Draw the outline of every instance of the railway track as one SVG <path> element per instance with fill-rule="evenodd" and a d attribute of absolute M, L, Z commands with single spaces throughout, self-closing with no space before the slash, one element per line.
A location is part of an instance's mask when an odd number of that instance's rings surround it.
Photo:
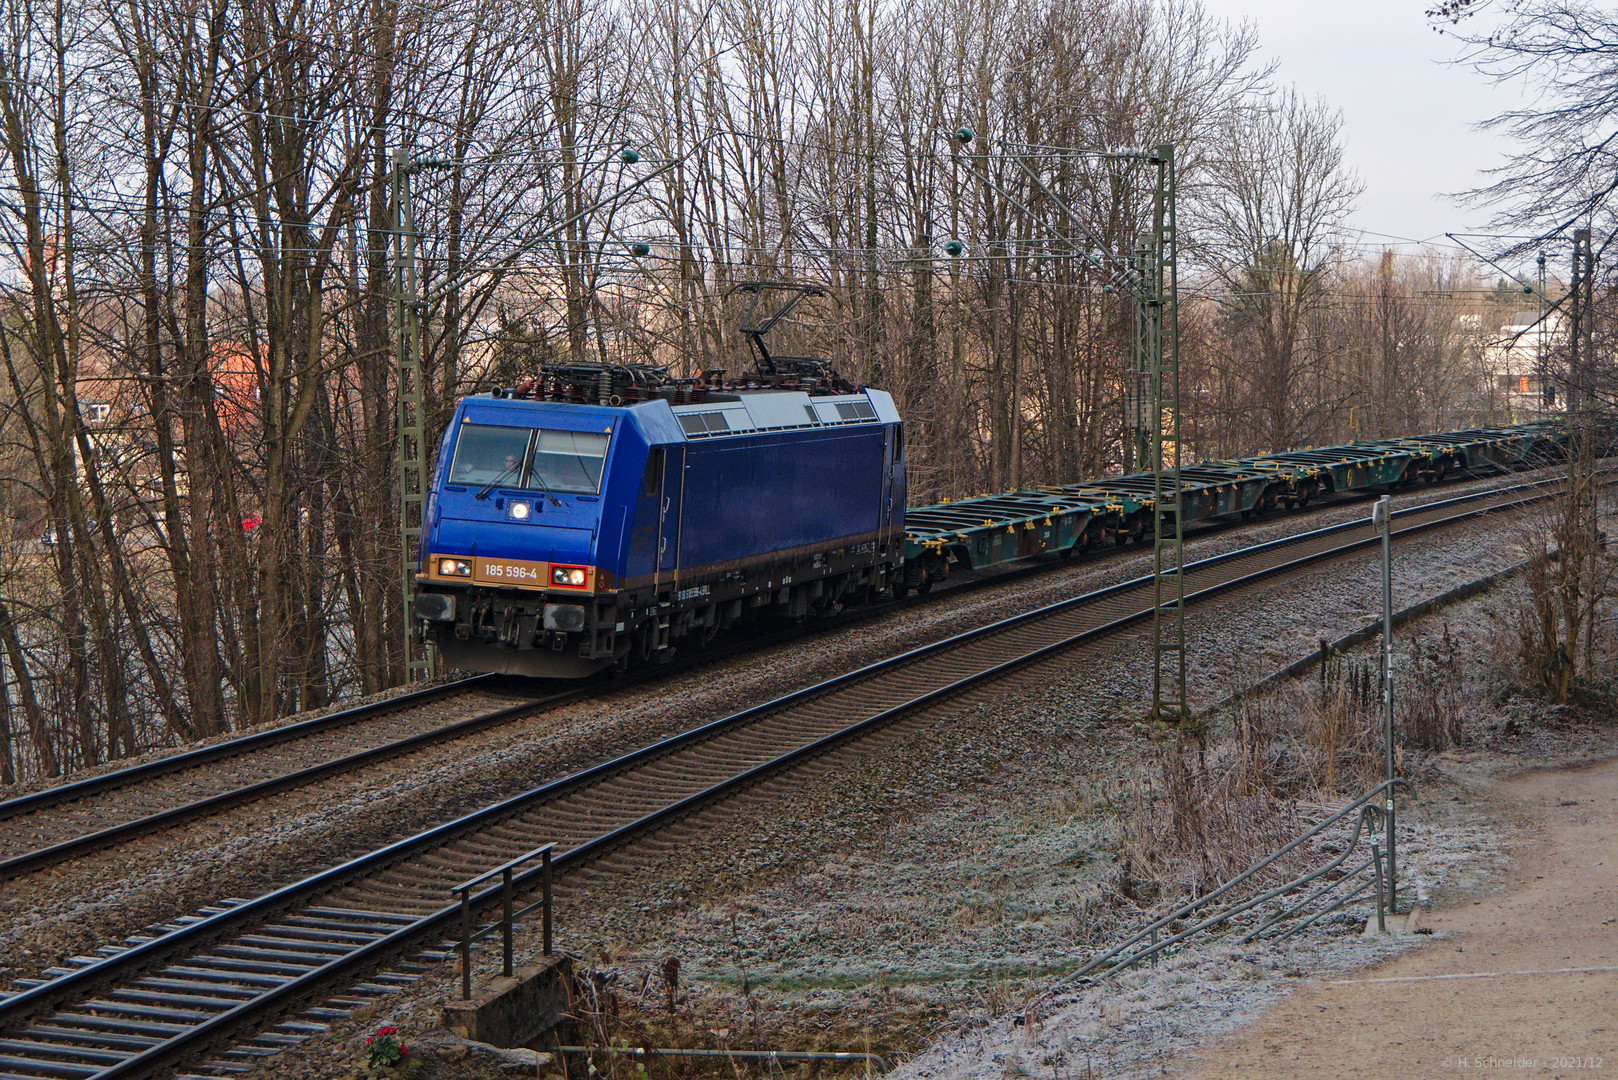
<path fill-rule="evenodd" d="M 499 677 L 479 676 L 254 734 L 0 802 L 0 882 L 61 865 L 70 860 L 239 806 L 523 719 L 600 693 L 596 683 L 538 695 L 520 694 L 516 705 L 501 704 Z M 1029 575 L 1047 573 L 1058 564 L 1047 561 L 955 580 L 927 597 L 904 600 L 905 608 L 942 601 L 964 589 L 1004 583 Z M 763 648 L 802 635 L 801 629 L 749 637 L 745 642 L 700 653 L 678 662 L 671 670 L 717 661 L 731 654 Z M 884 607 L 853 609 L 815 624 L 816 632 L 829 632 L 892 611 Z M 1197 535 L 1252 526 L 1243 520 L 1199 530 Z M 1324 505 L 1342 506 L 1355 496 Z"/>
<path fill-rule="evenodd" d="M 0 882 L 192 820 L 516 719 L 569 695 L 561 694 L 488 710 L 495 678 L 478 676 L 247 736 L 0 802 Z"/>
<path fill-rule="evenodd" d="M 480 675 L 114 771 L 0 802 L 0 883 L 249 803 L 510 723 L 599 695 L 601 683 L 592 680 L 549 693 L 499 692 L 517 683 L 543 684 L 496 675 Z M 801 637 L 805 630 L 798 628 L 695 654 L 661 670 L 668 673 Z M 826 633 L 886 612 L 886 608 L 864 608 L 823 620 L 813 630 Z M 644 671 L 618 686 L 653 680 L 660 672 Z M 487 708 L 492 699 L 518 697 L 515 704 Z M 939 601 L 937 597 L 905 600 L 907 606 Z"/>
<path fill-rule="evenodd" d="M 240 1068 L 279 1049 L 299 1032 L 274 1025 L 288 1012 L 357 983 L 390 964 L 440 946 L 458 924 L 459 908 L 449 900 L 452 885 L 543 843 L 556 844 L 555 873 L 564 878 L 611 852 L 641 859 L 630 847 L 650 833 L 814 759 L 817 772 L 834 771 L 843 755 L 864 752 L 863 736 L 918 722 L 1004 690 L 1006 676 L 1037 676 L 1041 661 L 1097 646 L 1119 633 L 1135 632 L 1150 607 L 1146 577 L 1043 608 L 899 656 L 654 744 L 366 855 L 266 896 L 215 911 L 103 959 L 89 959 L 0 1003 L 0 1076 L 144 1076 L 219 1052 L 205 1068 L 211 1074 Z M 1188 565 L 1187 601 L 1273 586 L 1277 579 L 1379 542 L 1363 521 L 1323 529 Z M 1448 525 L 1537 500 L 1542 483 L 1409 508 L 1395 514 L 1400 535 Z M 473 899 L 480 910 L 498 903 L 499 888 L 492 887 Z M 519 889 L 536 884 L 535 870 L 516 879 Z M 358 992 L 371 992 L 387 983 L 375 977 Z"/>

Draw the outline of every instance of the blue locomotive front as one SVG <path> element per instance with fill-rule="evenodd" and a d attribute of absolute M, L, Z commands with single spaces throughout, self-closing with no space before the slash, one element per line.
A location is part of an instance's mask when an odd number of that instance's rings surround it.
<path fill-rule="evenodd" d="M 449 667 L 539 676 L 581 677 L 611 665 L 666 658 L 683 638 L 705 639 L 753 614 L 772 613 L 797 618 L 890 587 L 898 581 L 902 559 L 905 482 L 902 425 L 889 395 L 875 390 L 818 393 L 812 388 L 651 395 L 635 404 L 596 404 L 501 393 L 462 400 L 441 445 L 424 518 L 413 612 Z"/>

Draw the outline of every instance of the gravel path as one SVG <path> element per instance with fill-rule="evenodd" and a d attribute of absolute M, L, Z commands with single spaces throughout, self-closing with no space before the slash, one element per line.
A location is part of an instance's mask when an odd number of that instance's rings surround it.
<path fill-rule="evenodd" d="M 1435 910 L 1427 923 L 1435 932 L 1429 946 L 1346 977 L 1317 979 L 1251 1025 L 1184 1062 L 1186 1076 L 1206 1080 L 1281 1080 L 1375 1076 L 1507 1075 L 1574 1078 L 1618 1071 L 1618 853 L 1612 840 L 1618 824 L 1618 759 L 1587 767 L 1533 772 L 1498 784 L 1497 794 L 1522 808 L 1532 841 L 1506 877 L 1504 892 Z"/>

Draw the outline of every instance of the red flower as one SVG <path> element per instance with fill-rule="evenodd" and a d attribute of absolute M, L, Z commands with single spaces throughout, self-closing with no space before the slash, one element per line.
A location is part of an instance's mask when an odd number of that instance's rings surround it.
<path fill-rule="evenodd" d="M 400 1045 L 400 1052 L 401 1056 L 407 1055 L 409 1051 L 409 1047 L 405 1045 Z"/>

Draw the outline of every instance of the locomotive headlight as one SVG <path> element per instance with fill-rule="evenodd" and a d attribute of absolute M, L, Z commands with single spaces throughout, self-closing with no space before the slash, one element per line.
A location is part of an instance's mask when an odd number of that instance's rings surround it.
<path fill-rule="evenodd" d="M 532 508 L 528 502 L 518 501 L 514 501 L 509 506 L 509 516 L 512 520 L 521 521 L 527 520 L 530 516 Z"/>
<path fill-rule="evenodd" d="M 450 558 L 444 558 L 439 561 L 438 567 L 440 576 L 451 576 L 470 577 L 473 570 L 469 561 Z"/>
<path fill-rule="evenodd" d="M 587 579 L 587 569 L 582 567 L 562 566 L 553 566 L 551 572 L 551 583 L 555 585 L 574 588 L 581 588 L 585 586 Z"/>

